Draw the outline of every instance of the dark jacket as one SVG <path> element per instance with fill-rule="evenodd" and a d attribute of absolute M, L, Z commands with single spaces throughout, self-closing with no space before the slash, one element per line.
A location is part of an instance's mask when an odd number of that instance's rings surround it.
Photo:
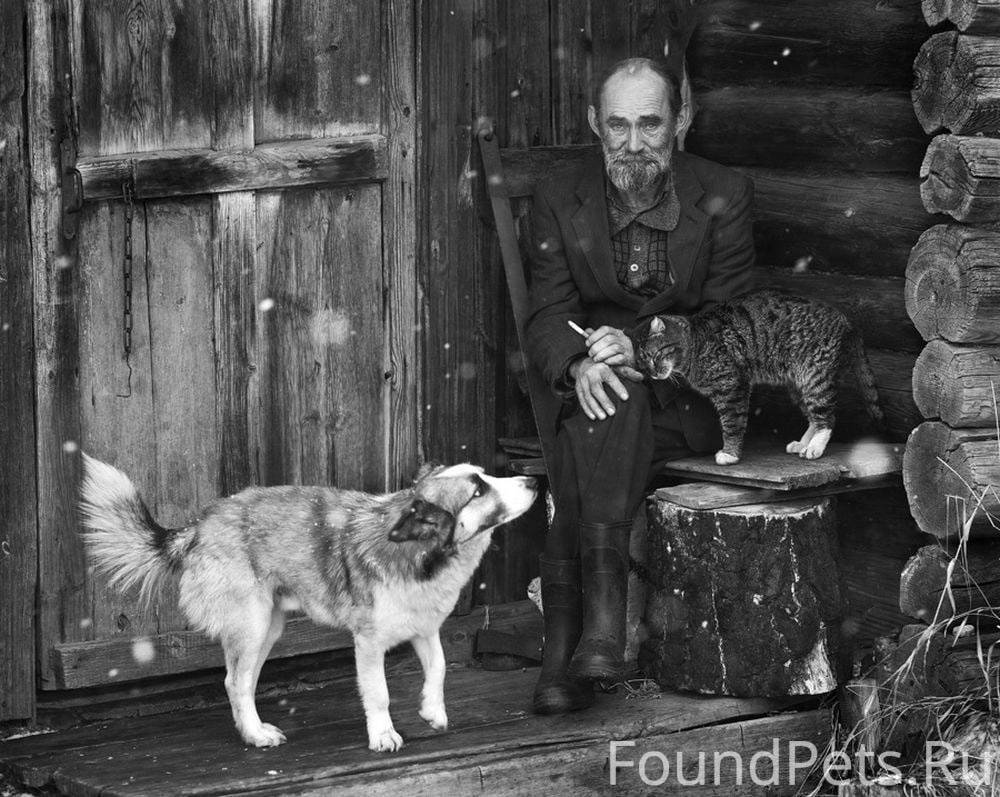
<path fill-rule="evenodd" d="M 570 319 L 582 327 L 614 326 L 634 333 L 658 313 L 687 314 L 751 290 L 754 255 L 752 232 L 753 184 L 747 177 L 718 164 L 677 150 L 673 156 L 674 182 L 681 209 L 679 223 L 668 239 L 668 255 L 675 284 L 650 299 L 629 293 L 618 284 L 612 256 L 601 150 L 597 147 L 581 163 L 538 184 L 533 196 L 531 251 L 530 312 L 526 325 L 528 357 L 555 391 L 563 395 L 568 387 L 566 380 L 568 364 L 587 352 L 583 339 L 568 326 Z"/>

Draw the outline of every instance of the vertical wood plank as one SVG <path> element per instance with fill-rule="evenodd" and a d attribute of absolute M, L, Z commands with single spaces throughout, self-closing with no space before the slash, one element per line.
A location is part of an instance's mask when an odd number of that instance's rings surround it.
<path fill-rule="evenodd" d="M 320 137 L 378 132 L 381 89 L 379 4 L 374 2 L 329 2 L 325 0 L 256 0 L 255 7 L 259 63 L 257 82 L 255 134 L 258 142 L 297 137 Z"/>
<path fill-rule="evenodd" d="M 215 3 L 183 3 L 176 0 L 77 0 L 84 10 L 78 15 L 80 27 L 79 85 L 80 145 L 82 155 L 112 154 L 164 148 L 208 147 L 214 114 L 210 71 L 215 44 L 209 36 L 208 7 Z"/>
<path fill-rule="evenodd" d="M 261 318 L 258 322 L 262 413 L 261 479 L 264 484 L 334 484 L 343 488 L 378 490 L 384 481 L 382 406 L 383 376 L 382 262 L 380 216 L 380 190 L 374 185 L 359 188 L 259 194 L 257 220 L 261 265 L 257 268 Z"/>
<path fill-rule="evenodd" d="M 0 84 L 6 88 L 0 100 L 0 284 L 0 374 L 0 405 L 3 409 L 3 421 L 0 425 L 0 449 L 5 453 L 0 464 L 0 504 L 3 508 L 3 520 L 0 524 L 0 721 L 34 717 L 35 651 L 34 599 L 37 581 L 37 540 L 33 350 L 32 265 L 29 235 L 28 178 L 23 166 L 28 160 L 27 121 L 25 117 L 25 4 L 20 0 L 0 5 Z"/>
<path fill-rule="evenodd" d="M 38 496 L 38 536 L 39 574 L 37 631 L 40 683 L 43 688 L 50 684 L 49 657 L 51 646 L 62 639 L 64 628 L 78 624 L 88 613 L 83 552 L 77 535 L 76 502 L 79 461 L 71 449 L 80 442 L 77 327 L 76 306 L 78 275 L 75 242 L 62 238 L 60 212 L 59 142 L 72 139 L 73 115 L 72 93 L 65 77 L 70 74 L 68 39 L 68 13 L 66 0 L 28 0 L 28 122 L 28 157 L 30 165 L 31 217 L 34 304 L 36 453 Z"/>
<path fill-rule="evenodd" d="M 417 355 L 416 258 L 416 178 L 418 154 L 416 147 L 415 23 L 414 0 L 383 0 L 381 10 L 382 50 L 384 83 L 382 116 L 384 133 L 388 138 L 388 175 L 382 190 L 383 278 L 387 305 L 385 309 L 385 383 L 383 398 L 385 489 L 396 490 L 413 475 L 418 457 L 417 423 L 418 419 L 417 387 L 420 365 Z"/>

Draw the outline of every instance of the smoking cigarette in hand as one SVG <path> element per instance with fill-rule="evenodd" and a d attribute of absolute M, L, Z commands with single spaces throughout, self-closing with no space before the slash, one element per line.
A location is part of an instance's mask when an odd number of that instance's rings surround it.
<path fill-rule="evenodd" d="M 577 324 L 571 320 L 569 320 L 568 323 L 571 328 L 580 335 L 585 338 L 588 338 L 588 333 L 582 328 Z"/>

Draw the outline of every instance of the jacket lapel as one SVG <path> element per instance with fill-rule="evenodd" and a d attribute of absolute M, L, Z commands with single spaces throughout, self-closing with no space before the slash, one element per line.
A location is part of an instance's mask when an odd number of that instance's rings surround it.
<path fill-rule="evenodd" d="M 588 163 L 576 188 L 576 194 L 580 204 L 572 216 L 572 223 L 585 258 L 598 284 L 607 297 L 618 304 L 636 309 L 642 306 L 643 299 L 624 290 L 619 282 L 615 271 L 611 247 L 603 171 L 603 159 L 598 150 L 597 163 Z"/>

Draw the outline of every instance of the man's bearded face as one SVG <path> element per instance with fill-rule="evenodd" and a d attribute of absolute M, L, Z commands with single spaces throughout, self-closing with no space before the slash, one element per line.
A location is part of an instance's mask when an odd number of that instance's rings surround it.
<path fill-rule="evenodd" d="M 648 71 L 642 71 L 632 74 L 625 72 L 612 76 L 604 87 L 597 131 L 600 136 L 608 177 L 619 190 L 626 193 L 640 192 L 653 186 L 669 170 L 677 124 L 676 115 L 670 111 L 667 89 L 660 77 Z"/>

